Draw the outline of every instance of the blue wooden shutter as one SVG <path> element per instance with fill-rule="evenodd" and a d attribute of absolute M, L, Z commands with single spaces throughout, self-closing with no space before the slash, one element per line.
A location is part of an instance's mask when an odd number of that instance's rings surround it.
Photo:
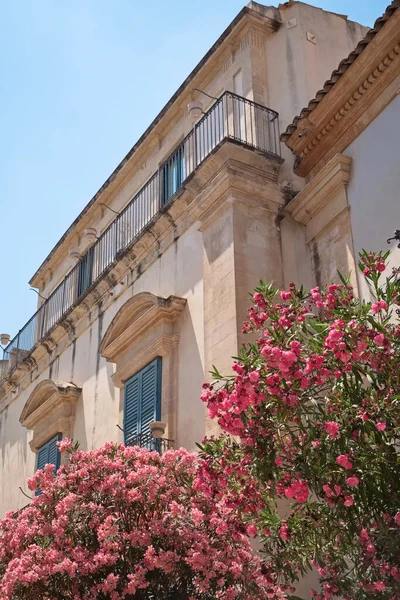
<path fill-rule="evenodd" d="M 140 395 L 140 373 L 131 378 L 125 383 L 124 406 L 124 444 L 130 444 L 139 432 L 139 417 Z"/>
<path fill-rule="evenodd" d="M 146 434 L 150 432 L 149 423 L 161 419 L 161 363 L 162 359 L 158 357 L 143 369 L 131 378 L 125 384 L 124 407 L 124 442 L 127 444 L 134 442 L 136 437 L 141 434 Z"/>
<path fill-rule="evenodd" d="M 172 154 L 164 165 L 161 170 L 161 176 L 162 180 L 161 185 L 161 203 L 162 205 L 166 204 L 169 200 L 178 190 L 181 186 L 185 178 L 185 149 L 183 145 Z"/>
<path fill-rule="evenodd" d="M 57 441 L 61 441 L 63 435 L 59 433 L 39 448 L 37 456 L 37 460 L 36 469 L 43 469 L 46 464 L 54 464 L 54 471 L 56 472 L 60 466 L 60 454 L 59 450 L 57 446 Z M 39 488 L 35 494 L 38 495 L 42 492 Z"/>
<path fill-rule="evenodd" d="M 94 248 L 92 246 L 81 260 L 80 259 L 78 274 L 78 285 L 77 296 L 80 296 L 91 286 L 93 279 Z"/>
<path fill-rule="evenodd" d="M 37 460 L 36 469 L 43 469 L 45 465 L 47 462 L 48 451 L 47 444 L 46 444 L 39 448 L 37 455 Z"/>
<path fill-rule="evenodd" d="M 145 434 L 150 432 L 149 424 L 154 421 L 160 420 L 161 416 L 161 397 L 161 358 L 157 358 L 144 368 L 141 372 L 141 389 L 142 395 L 141 400 L 140 423 L 140 433 Z"/>
<path fill-rule="evenodd" d="M 60 463 L 60 453 L 57 446 L 57 442 L 61 440 L 63 435 L 58 434 L 52 438 L 41 447 L 39 448 L 37 456 L 37 463 L 36 468 L 41 469 L 47 464 L 53 464 L 55 467 L 55 471 L 59 469 Z"/>
<path fill-rule="evenodd" d="M 54 465 L 54 471 L 56 472 L 60 466 L 60 453 L 57 444 L 62 438 L 62 434 L 58 434 L 47 443 L 48 447 L 48 463 Z"/>

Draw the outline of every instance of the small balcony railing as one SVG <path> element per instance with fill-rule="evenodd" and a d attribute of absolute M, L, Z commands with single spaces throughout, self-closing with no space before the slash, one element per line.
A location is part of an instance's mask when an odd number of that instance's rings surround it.
<path fill-rule="evenodd" d="M 141 433 L 129 439 L 126 443 L 126 445 L 131 446 L 138 446 L 142 448 L 146 449 L 150 451 L 156 451 L 160 454 L 162 454 L 169 449 L 173 448 L 173 441 L 165 438 L 155 438 L 151 432 Z"/>
<path fill-rule="evenodd" d="M 139 236 L 146 226 L 172 202 L 189 177 L 223 140 L 230 140 L 258 151 L 266 155 L 280 156 L 279 130 L 278 113 L 270 109 L 229 92 L 225 92 L 203 116 L 181 143 L 137 193 L 123 210 L 107 228 L 43 303 L 32 317 L 4 349 L 0 369 L 2 375 L 22 361 L 38 341 L 42 340 L 63 317 L 81 298 L 85 293 Z"/>

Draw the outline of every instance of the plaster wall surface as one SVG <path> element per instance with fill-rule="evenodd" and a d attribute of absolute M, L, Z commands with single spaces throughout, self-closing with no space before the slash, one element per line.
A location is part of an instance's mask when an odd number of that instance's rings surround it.
<path fill-rule="evenodd" d="M 277 33 L 269 36 L 265 45 L 265 56 L 268 87 L 265 102 L 279 112 L 280 132 L 284 131 L 295 115 L 299 115 L 302 109 L 330 77 L 332 72 L 343 58 L 348 56 L 369 29 L 336 14 L 328 12 L 301 2 L 295 2 L 280 11 L 283 24 Z M 304 181 L 293 174 L 293 158 L 288 148 L 282 144 L 282 153 L 285 163 L 281 171 L 281 180 L 291 180 L 294 189 L 299 191 L 304 185 Z"/>
<path fill-rule="evenodd" d="M 174 295 L 187 299 L 187 303 L 179 322 L 178 368 L 176 417 L 177 421 L 175 445 L 195 450 L 195 442 L 203 439 L 205 429 L 204 408 L 199 398 L 204 375 L 204 357 L 202 261 L 202 237 L 198 230 L 199 224 L 195 223 L 182 237 L 151 265 L 135 283 L 127 288 L 93 323 L 24 390 L 0 413 L 0 470 L 2 482 L 9 483 L 0 487 L 0 513 L 25 506 L 27 500 L 19 490 L 20 486 L 27 493 L 26 479 L 34 473 L 36 456 L 28 446 L 33 434 L 19 422 L 22 410 L 33 389 L 42 381 L 48 379 L 73 383 L 83 389 L 76 408 L 73 436 L 80 444 L 82 449 L 92 449 L 100 446 L 107 441 L 122 441 L 122 432 L 117 428 L 123 424 L 123 390 L 116 387 L 111 378 L 116 366 L 99 355 L 99 345 L 114 316 L 129 298 L 143 291 L 150 292 L 162 297 Z"/>
<path fill-rule="evenodd" d="M 356 255 L 363 249 L 374 251 L 385 250 L 389 248 L 385 240 L 393 235 L 394 230 L 400 228 L 400 177 L 398 141 L 400 137 L 400 96 L 396 96 L 388 106 L 368 126 L 343 153 L 353 158 L 352 173 L 347 189 L 354 248 Z M 390 247 L 392 251 L 389 269 L 400 266 L 400 252 L 396 243 L 392 242 Z M 359 277 L 360 291 L 364 297 L 368 297 L 368 290 L 363 278 Z"/>

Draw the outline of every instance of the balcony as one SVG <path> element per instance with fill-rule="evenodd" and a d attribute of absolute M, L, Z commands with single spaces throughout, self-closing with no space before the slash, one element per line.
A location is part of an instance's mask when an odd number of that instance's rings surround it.
<path fill-rule="evenodd" d="M 138 446 L 142 448 L 146 449 L 150 451 L 157 451 L 160 455 L 169 449 L 173 448 L 173 441 L 166 438 L 153 437 L 155 436 L 150 432 L 139 434 L 128 440 L 126 443 L 127 446 Z"/>
<path fill-rule="evenodd" d="M 268 156 L 280 157 L 278 113 L 270 109 L 229 92 L 225 92 L 203 116 L 186 137 L 137 193 L 123 210 L 107 228 L 40 307 L 37 311 L 5 348 L 0 366 L 0 376 L 3 377 L 26 357 L 37 343 L 44 339 L 47 335 L 82 298 L 86 293 L 137 239 L 147 226 L 166 210 L 204 160 L 209 156 L 227 139 Z"/>

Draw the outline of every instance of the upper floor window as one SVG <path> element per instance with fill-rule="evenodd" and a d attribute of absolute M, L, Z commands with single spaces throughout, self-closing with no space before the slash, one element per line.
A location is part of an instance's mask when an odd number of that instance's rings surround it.
<path fill-rule="evenodd" d="M 125 444 L 147 446 L 147 441 L 151 447 L 152 436 L 149 425 L 153 422 L 161 420 L 161 380 L 162 358 L 158 357 L 125 382 L 124 390 L 124 440 Z"/>
<path fill-rule="evenodd" d="M 93 281 L 94 250 L 93 245 L 79 263 L 78 276 L 78 282 L 77 297 L 79 297 L 89 288 Z"/>
<path fill-rule="evenodd" d="M 166 204 L 173 195 L 178 191 L 186 177 L 185 172 L 185 146 L 181 144 L 176 150 L 168 159 L 161 168 L 161 202 L 162 206 Z"/>
<path fill-rule="evenodd" d="M 178 348 L 181 317 L 186 305 L 186 299 L 173 296 L 162 298 L 148 292 L 140 292 L 125 302 L 114 317 L 105 333 L 99 349 L 101 355 L 117 366 L 111 378 L 115 385 L 121 389 L 120 402 L 120 413 L 123 417 L 124 443 L 129 444 L 138 444 L 149 449 L 159 450 L 150 430 L 150 422 L 159 421 L 166 424 L 165 438 L 174 441 L 176 434 L 178 395 Z"/>
<path fill-rule="evenodd" d="M 47 464 L 54 464 L 54 470 L 57 471 L 60 465 L 60 452 L 56 443 L 62 439 L 62 435 L 63 434 L 59 433 L 52 438 L 38 449 L 36 469 L 42 469 Z"/>

